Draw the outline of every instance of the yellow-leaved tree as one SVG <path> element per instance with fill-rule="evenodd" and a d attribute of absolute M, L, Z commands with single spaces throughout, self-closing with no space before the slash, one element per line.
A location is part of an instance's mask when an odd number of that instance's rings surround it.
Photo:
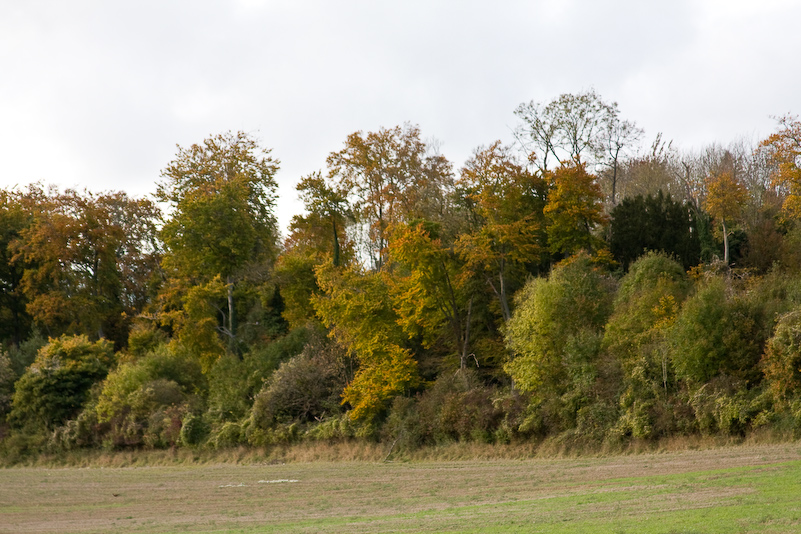
<path fill-rule="evenodd" d="M 318 315 L 330 330 L 330 335 L 354 356 L 359 366 L 352 381 L 346 387 L 343 393 L 343 403 L 348 403 L 352 408 L 350 415 L 353 420 L 370 421 L 385 409 L 388 401 L 415 384 L 418 378 L 417 363 L 409 350 L 403 347 L 404 335 L 391 304 L 388 286 L 383 273 L 365 272 L 359 267 L 336 268 L 330 262 L 317 267 L 316 276 L 322 294 L 313 296 L 312 301 Z"/>
<path fill-rule="evenodd" d="M 739 216 L 743 209 L 748 195 L 746 188 L 727 171 L 707 177 L 707 194 L 705 202 L 705 208 L 712 217 L 721 224 L 724 244 L 724 263 L 729 266 L 729 247 L 727 222 L 731 223 Z"/>

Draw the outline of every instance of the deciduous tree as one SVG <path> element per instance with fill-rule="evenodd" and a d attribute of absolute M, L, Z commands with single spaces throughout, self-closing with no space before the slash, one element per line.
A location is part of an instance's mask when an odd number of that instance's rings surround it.
<path fill-rule="evenodd" d="M 324 324 L 331 330 L 331 334 L 358 362 L 359 366 L 353 379 L 343 392 L 343 401 L 352 405 L 351 418 L 358 420 L 371 420 L 385 409 L 388 401 L 417 382 L 417 363 L 408 349 L 404 347 L 405 336 L 392 306 L 388 287 L 381 272 L 364 272 L 357 267 L 335 268 L 330 264 L 324 264 L 317 268 L 317 279 L 323 293 L 313 298 L 314 305 Z"/>
<path fill-rule="evenodd" d="M 32 222 L 13 244 L 13 261 L 25 269 L 19 286 L 28 301 L 27 310 L 35 321 L 51 335 L 66 333 L 84 333 L 98 338 L 111 337 L 120 347 L 127 339 L 129 319 L 135 316 L 149 299 L 150 280 L 156 270 L 159 251 L 155 229 L 159 211 L 150 201 L 130 199 L 125 193 L 92 194 L 68 190 L 63 193 L 35 191 L 33 201 L 37 206 Z"/>
<path fill-rule="evenodd" d="M 584 165 L 564 166 L 549 174 L 550 190 L 547 203 L 543 210 L 548 224 L 547 229 L 549 248 L 552 253 L 568 256 L 583 249 L 593 252 L 602 247 L 602 240 L 593 233 L 597 226 L 607 222 L 607 217 L 603 214 L 602 195 L 595 176 L 587 172 Z"/>
<path fill-rule="evenodd" d="M 724 244 L 724 263 L 729 266 L 729 232 L 727 226 L 727 222 L 731 223 L 742 213 L 748 194 L 746 189 L 739 181 L 735 180 L 732 174 L 727 172 L 709 176 L 707 184 L 708 191 L 705 203 L 706 211 L 717 221 L 721 224 Z"/>
<path fill-rule="evenodd" d="M 526 275 L 526 267 L 539 265 L 543 258 L 545 239 L 543 210 L 546 186 L 542 179 L 528 171 L 515 160 L 509 147 L 505 147 L 498 141 L 488 147 L 477 149 L 472 157 L 465 165 L 457 182 L 457 192 L 462 198 L 471 222 L 468 229 L 457 238 L 456 249 L 466 263 L 467 271 L 484 279 L 491 288 L 498 300 L 504 321 L 508 321 L 511 315 L 510 296 Z"/>
<path fill-rule="evenodd" d="M 331 180 L 338 184 L 352 196 L 353 213 L 363 237 L 363 252 L 368 258 L 373 269 L 380 270 L 385 264 L 390 235 L 390 228 L 395 224 L 418 218 L 436 221 L 444 211 L 447 189 L 451 180 L 451 166 L 444 157 L 435 153 L 421 140 L 418 126 L 407 125 L 366 133 L 358 132 L 349 135 L 343 149 L 330 155 L 327 160 Z"/>
<path fill-rule="evenodd" d="M 801 120 L 794 116 L 789 114 L 778 118 L 779 127 L 777 132 L 773 134 L 763 141 L 762 145 L 768 149 L 771 156 L 778 167 L 773 177 L 775 185 L 780 186 L 786 193 L 784 208 L 791 217 L 801 218 Z"/>
<path fill-rule="evenodd" d="M 269 154 L 270 150 L 260 148 L 256 140 L 242 132 L 230 132 L 211 137 L 186 149 L 179 147 L 177 156 L 162 173 L 164 180 L 158 187 L 157 197 L 171 206 L 171 216 L 160 231 L 166 247 L 164 262 L 168 277 L 173 279 L 172 288 L 179 290 L 164 295 L 165 306 L 174 312 L 167 316 L 178 329 L 195 321 L 182 310 L 181 299 L 192 286 L 206 286 L 217 277 L 225 286 L 226 311 L 219 309 L 221 319 L 216 328 L 227 339 L 229 348 L 236 348 L 235 286 L 247 277 L 264 270 L 275 256 L 277 231 L 274 210 L 276 184 L 274 176 L 279 164 Z"/>

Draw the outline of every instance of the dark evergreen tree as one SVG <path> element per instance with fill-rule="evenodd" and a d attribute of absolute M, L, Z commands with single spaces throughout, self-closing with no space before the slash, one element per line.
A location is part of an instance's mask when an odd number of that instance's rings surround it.
<path fill-rule="evenodd" d="M 665 195 L 660 191 L 655 195 L 629 197 L 622 200 L 612 211 L 610 247 L 615 258 L 626 271 L 631 263 L 647 251 L 661 251 L 675 257 L 686 269 L 699 263 L 701 255 L 701 249 L 696 212 L 687 205 L 672 200 L 670 195 Z"/>

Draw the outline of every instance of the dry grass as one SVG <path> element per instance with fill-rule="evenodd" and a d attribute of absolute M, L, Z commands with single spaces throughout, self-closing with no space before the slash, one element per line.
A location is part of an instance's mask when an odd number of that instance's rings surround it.
<path fill-rule="evenodd" d="M 787 438 L 768 432 L 750 435 L 747 439 L 716 436 L 685 436 L 663 439 L 659 441 L 634 441 L 624 444 L 583 445 L 567 444 L 557 439 L 509 444 L 489 444 L 474 442 L 457 442 L 408 451 L 391 448 L 390 444 L 356 440 L 336 442 L 308 442 L 264 448 L 242 447 L 220 450 L 189 449 L 109 451 L 95 450 L 84 450 L 53 455 L 45 454 L 27 459 L 16 467 L 129 467 L 224 464 L 243 465 L 266 463 L 346 462 L 421 461 L 515 460 L 538 458 L 586 458 L 716 449 L 741 446 L 779 445 L 790 442 Z"/>

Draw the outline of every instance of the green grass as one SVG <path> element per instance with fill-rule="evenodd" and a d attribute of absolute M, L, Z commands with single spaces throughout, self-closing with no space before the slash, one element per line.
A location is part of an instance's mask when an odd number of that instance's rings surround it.
<path fill-rule="evenodd" d="M 329 533 L 417 532 L 680 533 L 776 533 L 801 532 L 801 454 L 794 444 L 598 458 L 394 463 L 362 462 L 318 462 L 275 465 L 233 465 L 115 468 L 17 468 L 0 470 L 0 532 L 64 532 L 85 533 L 148 532 Z M 258 481 L 286 479 L 298 482 L 262 483 Z"/>

